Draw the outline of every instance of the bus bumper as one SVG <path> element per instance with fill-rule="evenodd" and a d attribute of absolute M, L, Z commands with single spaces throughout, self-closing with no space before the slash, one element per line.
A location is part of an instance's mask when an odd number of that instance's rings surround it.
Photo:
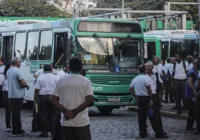
<path fill-rule="evenodd" d="M 114 108 L 126 106 L 132 106 L 136 105 L 136 101 L 134 97 L 132 95 L 120 96 L 110 96 L 94 95 L 94 106 L 99 107 L 112 107 Z"/>

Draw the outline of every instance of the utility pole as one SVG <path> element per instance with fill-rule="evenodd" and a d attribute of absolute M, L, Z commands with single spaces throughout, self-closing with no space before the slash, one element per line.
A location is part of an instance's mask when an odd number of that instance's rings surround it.
<path fill-rule="evenodd" d="M 122 8 L 123 10 L 122 15 L 122 19 L 124 17 L 125 11 L 125 7 L 124 0 L 122 0 Z"/>

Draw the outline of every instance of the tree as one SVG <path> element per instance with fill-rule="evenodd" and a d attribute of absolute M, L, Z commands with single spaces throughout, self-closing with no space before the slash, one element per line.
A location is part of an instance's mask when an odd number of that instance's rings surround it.
<path fill-rule="evenodd" d="M 1 0 L 0 5 L 1 13 L 5 16 L 9 16 L 32 17 L 40 16 L 43 17 L 62 17 L 66 15 L 66 14 L 55 7 L 54 6 L 47 3 L 46 0 Z"/>

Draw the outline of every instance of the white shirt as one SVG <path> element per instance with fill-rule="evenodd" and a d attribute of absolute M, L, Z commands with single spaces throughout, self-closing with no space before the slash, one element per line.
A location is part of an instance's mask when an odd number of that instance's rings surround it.
<path fill-rule="evenodd" d="M 169 63 L 168 63 L 163 66 L 163 70 L 167 76 L 168 71 L 169 69 L 169 71 L 172 76 L 173 68 L 173 64 Z"/>
<path fill-rule="evenodd" d="M 63 70 L 60 70 L 60 72 L 59 70 L 57 74 L 58 78 L 60 78 L 65 75 L 68 75 L 68 73 Z"/>
<path fill-rule="evenodd" d="M 39 77 L 40 75 L 44 74 L 44 72 L 43 68 L 39 69 L 35 74 L 36 75 Z M 57 75 L 58 71 L 55 69 L 53 69 L 53 74 Z"/>
<path fill-rule="evenodd" d="M 187 77 L 183 64 L 183 61 L 180 62 L 182 63 L 177 63 L 176 61 L 176 65 L 174 79 L 180 80 L 184 80 L 188 78 Z M 185 62 L 186 67 L 186 71 L 188 71 L 190 69 L 187 62 L 186 64 Z M 173 72 L 174 70 L 174 64 L 173 66 Z"/>
<path fill-rule="evenodd" d="M 190 65 L 188 61 L 187 64 L 188 64 L 190 69 L 193 68 L 194 64 L 193 66 L 193 63 L 190 63 Z"/>
<path fill-rule="evenodd" d="M 150 80 L 151 84 L 152 94 L 156 94 L 157 84 L 157 79 L 155 73 L 151 74 L 153 75 L 146 75 L 151 78 L 150 79 L 151 81 Z M 160 84 L 161 83 L 163 83 L 163 82 L 160 76 L 158 76 Z"/>
<path fill-rule="evenodd" d="M 59 99 L 60 104 L 66 108 L 66 109 L 71 110 L 75 109 L 79 106 L 85 101 L 85 97 L 89 95 L 93 95 L 92 85 L 89 79 L 86 78 L 79 74 L 68 74 L 70 75 L 65 75 L 63 76 L 59 79 L 53 92 L 53 95 L 58 96 L 60 100 Z M 86 109 L 79 113 L 74 119 L 66 120 L 62 112 L 61 117 L 61 126 L 65 126 L 78 127 L 86 126 L 90 124 L 90 120 L 88 114 L 88 110 L 86 107 Z"/>
<path fill-rule="evenodd" d="M 131 88 L 135 88 L 134 89 L 136 96 L 148 96 L 147 90 L 147 86 L 151 85 L 151 79 L 146 75 L 139 75 L 133 79 L 130 86 Z"/>
<path fill-rule="evenodd" d="M 3 74 L 2 76 L 3 80 L 2 81 L 2 91 L 8 91 L 8 84 L 7 80 Z"/>
<path fill-rule="evenodd" d="M 157 64 L 159 65 L 154 65 L 153 71 L 154 73 L 158 73 L 158 74 L 162 75 L 163 65 L 161 64 Z"/>
<path fill-rule="evenodd" d="M 45 73 L 40 76 L 38 78 L 35 85 L 35 88 L 40 90 L 39 95 L 51 95 L 53 91 L 54 87 L 55 88 L 58 78 L 57 76 L 51 73 Z"/>

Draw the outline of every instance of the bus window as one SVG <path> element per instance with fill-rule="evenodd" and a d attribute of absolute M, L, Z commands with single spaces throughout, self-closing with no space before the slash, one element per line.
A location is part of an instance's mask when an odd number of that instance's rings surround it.
<path fill-rule="evenodd" d="M 24 60 L 25 59 L 25 55 L 26 51 L 25 53 L 26 41 L 26 33 L 17 33 L 16 35 L 15 44 L 15 48 L 14 55 L 20 59 L 20 60 Z"/>
<path fill-rule="evenodd" d="M 52 51 L 52 40 L 53 34 L 52 36 L 52 31 L 42 31 L 41 33 L 40 44 L 39 59 L 40 60 L 49 60 L 51 59 Z"/>
<path fill-rule="evenodd" d="M 37 31 L 33 32 L 29 32 L 28 35 L 27 50 L 27 60 L 37 60 L 37 54 L 38 46 L 39 32 Z"/>
<path fill-rule="evenodd" d="M 162 56 L 162 60 L 166 60 L 168 57 L 168 53 L 169 43 L 167 42 L 162 42 L 161 44 Z"/>
<path fill-rule="evenodd" d="M 198 40 L 190 40 L 190 44 L 189 49 L 190 47 L 189 54 L 191 55 L 195 58 L 198 58 L 199 54 L 199 45 Z"/>
<path fill-rule="evenodd" d="M 156 46 L 155 42 L 148 42 L 147 45 L 147 52 L 148 60 L 151 60 L 152 58 L 152 56 L 156 55 Z"/>

